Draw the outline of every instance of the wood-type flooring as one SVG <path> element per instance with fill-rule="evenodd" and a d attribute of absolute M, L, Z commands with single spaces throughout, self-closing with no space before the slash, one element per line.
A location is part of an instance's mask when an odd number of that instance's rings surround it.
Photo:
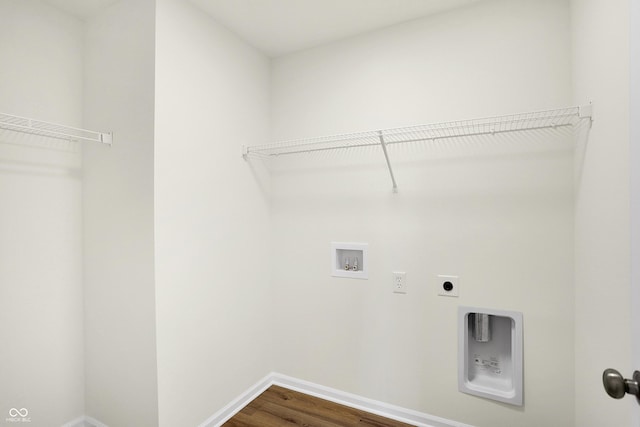
<path fill-rule="evenodd" d="M 410 425 L 341 405 L 281 387 L 273 385 L 244 408 L 223 425 L 223 427 L 279 427 L 283 426 L 292 427 L 296 426 L 311 427 L 343 427 L 347 426 L 370 427 L 411 427 Z"/>

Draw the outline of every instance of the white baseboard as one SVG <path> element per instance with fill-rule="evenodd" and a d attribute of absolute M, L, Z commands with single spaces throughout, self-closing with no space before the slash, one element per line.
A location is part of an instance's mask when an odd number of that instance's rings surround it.
<path fill-rule="evenodd" d="M 108 427 L 107 425 L 91 417 L 87 416 L 84 417 L 85 427 Z"/>
<path fill-rule="evenodd" d="M 273 384 L 273 374 L 269 374 L 264 378 L 256 383 L 227 405 L 221 409 L 198 426 L 199 427 L 216 427 L 221 425 L 232 417 Z"/>
<path fill-rule="evenodd" d="M 88 416 L 82 416 L 68 422 L 60 427 L 108 427 L 108 426 L 93 418 Z"/>
<path fill-rule="evenodd" d="M 420 427 L 473 427 L 473 426 L 389 404 L 313 383 L 274 372 L 265 377 L 200 425 L 199 427 L 219 427 L 241 410 L 260 394 L 272 385 L 277 385 L 346 406 L 378 415 L 391 419 Z"/>
<path fill-rule="evenodd" d="M 231 402 L 202 423 L 197 427 L 218 427 L 231 418 L 272 385 L 277 385 L 336 403 L 419 427 L 473 427 L 473 426 L 389 404 L 346 392 L 281 374 L 273 372 L 262 379 L 248 389 Z M 103 423 L 89 416 L 83 416 L 67 423 L 60 427 L 109 427 Z"/>
<path fill-rule="evenodd" d="M 77 418 L 62 425 L 61 427 L 86 427 L 85 422 L 85 418 L 86 417 L 82 416 Z"/>

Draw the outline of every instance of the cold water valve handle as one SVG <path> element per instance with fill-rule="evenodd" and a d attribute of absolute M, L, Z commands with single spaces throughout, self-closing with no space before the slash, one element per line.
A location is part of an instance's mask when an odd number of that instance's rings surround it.
<path fill-rule="evenodd" d="M 603 385 L 608 395 L 616 399 L 622 399 L 627 393 L 635 395 L 640 404 L 640 371 L 635 371 L 633 375 L 633 379 L 624 379 L 620 373 L 614 369 L 606 369 L 603 374 Z"/>

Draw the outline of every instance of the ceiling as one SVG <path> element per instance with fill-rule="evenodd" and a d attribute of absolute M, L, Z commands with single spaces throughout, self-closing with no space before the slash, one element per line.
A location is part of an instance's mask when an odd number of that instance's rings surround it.
<path fill-rule="evenodd" d="M 455 8 L 478 0 L 191 0 L 219 22 L 268 55 L 273 57 L 312 47 L 432 14 Z"/>
<path fill-rule="evenodd" d="M 237 34 L 243 39 L 269 56 L 274 57 L 327 43 L 414 19 L 456 8 L 480 0 L 182 0 L 194 3 L 220 23 Z M 98 12 L 103 8 L 122 0 L 44 0 L 49 3 L 81 18 L 86 18 Z"/>

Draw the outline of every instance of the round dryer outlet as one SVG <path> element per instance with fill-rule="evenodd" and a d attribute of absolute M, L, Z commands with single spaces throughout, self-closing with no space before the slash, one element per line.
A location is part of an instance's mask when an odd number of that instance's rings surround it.
<path fill-rule="evenodd" d="M 457 297 L 459 296 L 459 276 L 442 275 L 438 275 L 436 281 L 438 295 L 442 296 Z"/>

